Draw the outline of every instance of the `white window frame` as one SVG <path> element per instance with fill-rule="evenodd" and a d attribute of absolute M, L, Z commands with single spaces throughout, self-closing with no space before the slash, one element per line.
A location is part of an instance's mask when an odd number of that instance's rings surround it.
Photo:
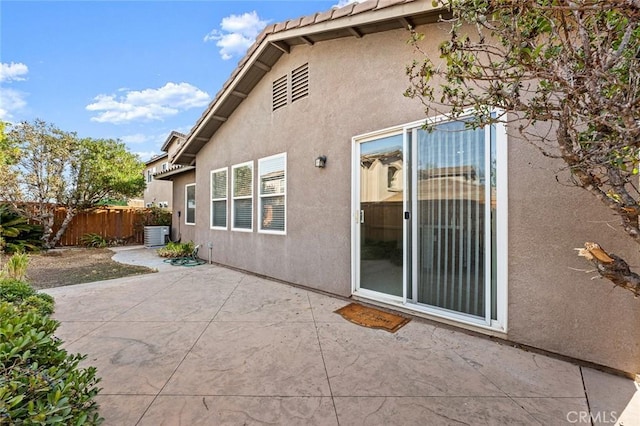
<path fill-rule="evenodd" d="M 229 174 L 228 167 L 225 167 L 210 171 L 210 196 L 211 200 L 210 209 L 210 229 L 227 230 L 229 226 Z M 222 172 L 224 171 L 226 173 L 225 178 L 225 198 L 214 198 L 213 176 L 218 173 Z M 214 217 L 213 202 L 216 201 L 225 201 L 225 226 L 214 226 L 213 221 Z"/>
<path fill-rule="evenodd" d="M 262 158 L 258 160 L 258 192 L 259 206 L 258 215 L 259 223 L 258 232 L 260 233 L 280 235 L 286 235 L 287 223 L 286 217 L 287 205 L 286 201 L 287 199 L 287 154 L 285 153 L 276 154 L 271 156 Z M 262 179 L 262 164 L 267 161 L 278 157 L 282 157 L 284 162 L 284 189 L 282 193 L 261 195 L 260 191 Z M 265 198 L 271 198 L 274 197 L 284 197 L 284 229 L 282 230 L 263 229 L 262 224 L 263 203 Z"/>
<path fill-rule="evenodd" d="M 185 225 L 195 225 L 196 223 L 196 216 L 197 208 L 196 197 L 195 188 L 196 184 L 194 183 L 190 183 L 192 184 L 186 184 L 185 187 L 185 202 L 184 221 Z M 188 193 L 188 189 L 186 189 L 190 187 L 193 186 L 194 188 L 194 220 L 193 222 L 189 222 L 187 221 L 188 215 L 188 197 L 187 199 Z"/>
<path fill-rule="evenodd" d="M 231 218 L 231 230 L 241 232 L 253 232 L 254 214 L 254 202 L 253 198 L 254 188 L 254 168 L 253 161 L 241 163 L 231 166 L 231 181 L 230 196 L 232 202 L 230 220 Z M 234 195 L 235 191 L 235 169 L 246 166 L 250 167 L 251 173 L 251 182 L 250 184 L 251 194 L 247 196 L 241 196 L 237 197 Z M 236 200 L 242 200 L 247 199 L 251 200 L 251 224 L 250 228 L 235 228 L 235 214 Z"/>

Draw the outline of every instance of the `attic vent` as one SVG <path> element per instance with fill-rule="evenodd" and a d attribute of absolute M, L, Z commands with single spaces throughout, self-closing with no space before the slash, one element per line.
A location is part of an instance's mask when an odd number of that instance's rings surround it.
<path fill-rule="evenodd" d="M 308 63 L 292 71 L 291 76 L 291 102 L 294 102 L 304 97 L 308 96 L 309 88 L 309 69 Z"/>
<path fill-rule="evenodd" d="M 287 75 L 284 75 L 273 82 L 272 101 L 272 110 L 274 111 L 282 107 L 286 106 L 287 102 Z"/>

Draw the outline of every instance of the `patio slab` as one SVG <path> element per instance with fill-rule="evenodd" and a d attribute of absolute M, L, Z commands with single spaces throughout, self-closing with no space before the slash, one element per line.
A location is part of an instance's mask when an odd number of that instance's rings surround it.
<path fill-rule="evenodd" d="M 88 354 L 86 365 L 96 365 L 103 389 L 97 399 L 106 425 L 228 425 L 261 424 L 305 425 L 472 424 L 477 425 L 610 424 L 613 416 L 625 425 L 640 424 L 640 393 L 634 381 L 436 325 L 416 318 L 395 333 L 356 326 L 333 312 L 349 301 L 208 264 L 189 268 L 160 264 L 148 249 L 137 247 L 118 252 L 116 260 L 158 267 L 159 273 L 45 290 L 56 298 L 55 318 L 62 322 L 57 334 L 69 351 Z"/>

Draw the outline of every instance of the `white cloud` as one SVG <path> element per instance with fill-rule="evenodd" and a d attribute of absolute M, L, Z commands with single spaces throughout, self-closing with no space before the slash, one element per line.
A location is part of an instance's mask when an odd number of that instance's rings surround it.
<path fill-rule="evenodd" d="M 94 102 L 85 107 L 90 111 L 99 111 L 98 115 L 91 118 L 92 121 L 113 123 L 115 124 L 138 120 L 146 121 L 153 120 L 161 120 L 166 117 L 175 115 L 184 110 L 208 105 L 210 97 L 207 93 L 188 83 L 168 83 L 159 89 L 147 89 L 139 91 L 126 90 L 122 96 L 100 94 L 94 98 Z"/>
<path fill-rule="evenodd" d="M 26 106 L 26 99 L 27 94 L 21 91 L 4 87 L 0 87 L 0 120 L 9 121 L 13 120 L 13 113 L 22 109 Z M 26 79 L 24 76 L 28 73 L 28 67 L 22 63 L 4 63 L 0 62 L 0 83 L 9 83 L 17 81 L 22 81 Z"/>
<path fill-rule="evenodd" d="M 0 120 L 6 121 L 10 121 L 13 117 L 12 113 L 20 110 L 26 106 L 25 93 L 12 89 L 0 87 Z"/>
<path fill-rule="evenodd" d="M 361 3 L 367 0 L 339 0 L 338 3 L 331 7 L 336 8 L 340 8 L 352 3 Z"/>
<path fill-rule="evenodd" d="M 120 139 L 125 143 L 128 144 L 141 144 L 148 141 L 149 137 L 146 135 L 139 133 L 135 134 L 122 136 Z"/>
<path fill-rule="evenodd" d="M 16 63 L 12 62 L 10 63 L 0 63 L 0 82 L 19 81 L 26 79 L 22 76 L 28 73 L 28 66 L 22 63 Z"/>
<path fill-rule="evenodd" d="M 228 60 L 235 56 L 242 56 L 253 43 L 260 32 L 268 24 L 269 20 L 262 20 L 255 11 L 240 15 L 231 15 L 222 19 L 219 29 L 214 29 L 204 37 L 204 41 L 215 41 L 217 46 L 220 48 L 219 52 L 223 60 Z"/>

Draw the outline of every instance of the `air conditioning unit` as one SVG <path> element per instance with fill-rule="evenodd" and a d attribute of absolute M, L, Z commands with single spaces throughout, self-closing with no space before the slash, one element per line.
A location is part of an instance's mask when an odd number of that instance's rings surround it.
<path fill-rule="evenodd" d="M 169 241 L 170 237 L 170 226 L 144 226 L 144 246 L 149 247 L 164 246 Z"/>

